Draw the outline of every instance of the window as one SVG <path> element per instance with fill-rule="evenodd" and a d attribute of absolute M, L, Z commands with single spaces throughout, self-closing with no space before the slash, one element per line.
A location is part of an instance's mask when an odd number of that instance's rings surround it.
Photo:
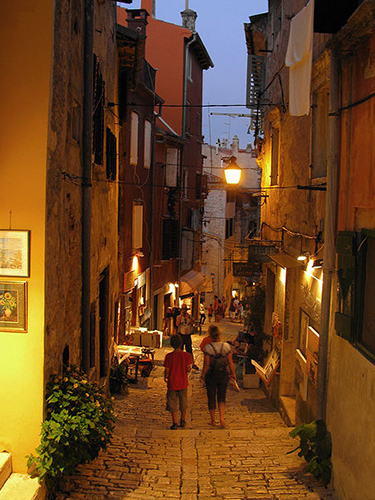
<path fill-rule="evenodd" d="M 108 127 L 106 130 L 106 173 L 107 179 L 112 180 L 112 181 L 116 179 L 117 169 L 117 144 L 116 137 Z"/>
<path fill-rule="evenodd" d="M 184 171 L 183 188 L 183 199 L 187 200 L 189 198 L 188 193 L 188 171 L 186 168 Z"/>
<path fill-rule="evenodd" d="M 166 148 L 166 156 L 165 179 L 165 187 L 177 187 L 178 176 L 179 156 L 179 150 L 175 148 Z"/>
<path fill-rule="evenodd" d="M 230 219 L 226 219 L 226 233 L 225 237 L 228 238 L 232 236 L 233 234 L 233 218 L 228 218 Z"/>
<path fill-rule="evenodd" d="M 146 120 L 145 119 L 144 128 L 144 168 L 150 169 L 151 164 L 152 142 L 152 126 L 150 121 Z"/>
<path fill-rule="evenodd" d="M 335 325 L 337 334 L 354 344 L 375 362 L 375 311 L 373 305 L 373 298 L 375 290 L 375 231 L 364 230 L 360 233 L 340 232 L 337 238 L 336 247 L 338 258 L 339 302 L 339 310 L 335 316 Z"/>
<path fill-rule="evenodd" d="M 138 163 L 138 130 L 139 118 L 137 113 L 133 112 L 131 114 L 131 134 L 130 141 L 131 139 L 130 148 L 130 164 L 136 166 Z"/>
<path fill-rule="evenodd" d="M 373 304 L 374 300 L 375 284 L 375 233 L 371 236 L 365 233 L 361 236 L 361 243 L 357 250 L 358 260 L 358 268 L 357 285 L 356 289 L 358 298 L 358 310 L 356 316 L 358 319 L 358 340 L 363 347 L 375 355 L 375 313 Z"/>
<path fill-rule="evenodd" d="M 93 113 L 93 150 L 94 162 L 98 165 L 103 165 L 104 134 L 104 114 L 105 92 L 105 84 L 103 80 L 98 58 L 94 53 L 94 73 L 93 106 L 94 104 Z"/>
<path fill-rule="evenodd" d="M 163 219 L 163 229 L 162 252 L 162 260 L 168 260 L 172 258 L 179 258 L 179 243 L 178 245 L 179 237 L 179 227 L 178 220 L 172 219 Z"/>
<path fill-rule="evenodd" d="M 132 248 L 137 249 L 142 248 L 143 242 L 143 204 L 137 202 L 133 202 L 133 207 L 132 230 Z"/>
<path fill-rule="evenodd" d="M 279 128 L 274 127 L 272 130 L 271 139 L 271 177 L 270 181 L 272 186 L 278 184 L 279 168 Z"/>

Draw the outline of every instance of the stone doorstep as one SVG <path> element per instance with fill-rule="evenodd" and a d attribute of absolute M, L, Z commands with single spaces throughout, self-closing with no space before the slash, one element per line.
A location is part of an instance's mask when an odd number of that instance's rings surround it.
<path fill-rule="evenodd" d="M 9 453 L 5 452 L 1 452 L 0 455 L 0 491 L 3 486 L 11 474 L 12 472 L 12 461 L 11 456 Z"/>
<path fill-rule="evenodd" d="M 0 491 L 0 500 L 45 500 L 45 490 L 39 484 L 37 478 L 32 479 L 26 474 L 12 473 Z"/>
<path fill-rule="evenodd" d="M 294 427 L 296 424 L 296 402 L 295 398 L 286 396 L 280 396 L 281 415 L 286 424 L 290 427 Z"/>

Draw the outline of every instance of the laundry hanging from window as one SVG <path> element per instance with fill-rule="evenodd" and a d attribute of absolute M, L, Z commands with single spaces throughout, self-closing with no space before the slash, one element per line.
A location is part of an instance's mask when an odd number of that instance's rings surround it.
<path fill-rule="evenodd" d="M 314 0 L 310 0 L 308 4 L 291 20 L 290 32 L 285 64 L 290 68 L 289 73 L 289 111 L 291 116 L 298 116 L 309 115 L 310 111 L 310 94 L 312 67 L 313 35 L 314 25 Z"/>

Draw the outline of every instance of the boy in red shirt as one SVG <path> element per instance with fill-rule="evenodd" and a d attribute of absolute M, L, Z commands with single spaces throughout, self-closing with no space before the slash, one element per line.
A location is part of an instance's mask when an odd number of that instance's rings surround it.
<path fill-rule="evenodd" d="M 177 417 L 178 403 L 181 415 L 180 422 L 180 428 L 186 425 L 187 396 L 188 378 L 188 374 L 191 370 L 193 362 L 190 354 L 181 350 L 182 340 L 179 334 L 171 336 L 170 341 L 174 351 L 166 355 L 164 361 L 164 379 L 167 383 L 167 405 L 166 409 L 171 413 L 173 422 L 171 429 L 174 430 L 178 428 Z"/>

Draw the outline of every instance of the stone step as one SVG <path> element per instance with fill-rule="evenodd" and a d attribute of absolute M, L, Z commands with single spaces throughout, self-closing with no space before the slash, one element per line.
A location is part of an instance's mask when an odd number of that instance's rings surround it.
<path fill-rule="evenodd" d="M 12 472 L 12 461 L 11 456 L 9 453 L 5 452 L 1 452 L 0 455 L 0 490 L 8 479 Z"/>
<path fill-rule="evenodd" d="M 44 488 L 39 485 L 37 478 L 31 478 L 26 474 L 12 473 L 0 491 L 0 500 L 45 500 Z"/>

